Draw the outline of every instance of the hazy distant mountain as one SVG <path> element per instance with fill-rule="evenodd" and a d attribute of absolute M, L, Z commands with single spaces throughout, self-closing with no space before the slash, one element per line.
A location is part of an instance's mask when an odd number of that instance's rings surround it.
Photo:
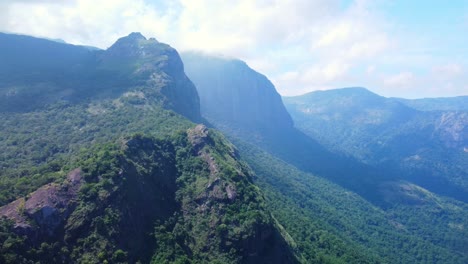
<path fill-rule="evenodd" d="M 0 36 L 1 75 L 0 82 L 0 198 L 0 263 L 252 263 L 298 263 L 301 254 L 294 246 L 294 241 L 272 216 L 267 207 L 260 189 L 252 183 L 253 172 L 240 158 L 235 148 L 220 133 L 201 125 L 192 124 L 189 120 L 201 120 L 198 95 L 191 81 L 186 77 L 178 53 L 169 46 L 152 39 L 147 39 L 137 32 L 120 39 L 105 51 L 90 51 L 85 48 L 30 37 L 4 34 Z"/>
<path fill-rule="evenodd" d="M 276 91 L 272 83 L 263 75 L 251 69 L 245 62 L 238 60 L 211 56 L 193 52 L 188 52 L 181 55 L 185 66 L 185 70 L 187 74 L 196 85 L 200 96 L 202 115 L 214 124 L 218 126 L 234 128 L 240 131 L 249 131 L 255 135 L 268 133 L 287 128 L 292 128 L 292 120 L 281 101 L 281 97 Z"/>
<path fill-rule="evenodd" d="M 314 92 L 300 96 L 283 98 L 288 109 L 295 121 L 297 127 L 329 148 L 338 153 L 345 153 L 356 158 L 361 161 L 375 166 L 400 168 L 402 177 L 413 181 L 435 192 L 468 202 L 468 151 L 468 111 L 420 111 L 408 106 L 415 100 L 404 101 L 378 96 L 363 88 L 347 88 L 340 89 Z"/>

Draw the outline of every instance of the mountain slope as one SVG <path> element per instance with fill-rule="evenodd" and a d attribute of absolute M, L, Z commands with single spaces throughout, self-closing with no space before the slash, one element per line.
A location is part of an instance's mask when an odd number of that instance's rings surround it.
<path fill-rule="evenodd" d="M 382 181 L 389 180 L 387 173 L 358 162 L 353 158 L 331 152 L 293 126 L 281 100 L 277 100 L 277 93 L 273 85 L 269 81 L 260 85 L 255 80 L 259 79 L 263 80 L 265 77 L 251 69 L 247 65 L 236 60 L 232 60 L 194 53 L 183 53 L 182 57 L 186 66 L 186 72 L 195 84 L 199 92 L 201 100 L 205 104 L 203 114 L 210 123 L 228 135 L 242 139 L 247 142 L 261 147 L 273 154 L 303 170 L 325 177 L 360 194 L 377 203 L 383 202 L 378 190 L 379 183 L 373 179 L 378 178 Z M 258 121 L 256 116 L 242 109 L 256 109 L 260 113 L 268 112 L 272 109 L 281 113 L 278 117 L 272 116 Z M 250 126 L 243 126 L 230 118 L 229 113 L 230 109 L 240 109 L 239 111 L 244 113 L 243 122 Z M 232 96 L 233 92 L 244 95 L 242 97 Z M 244 80 L 245 72 L 249 72 L 249 77 Z M 352 177 L 343 177 L 350 173 L 351 171 Z M 269 97 L 274 99 L 265 102 Z M 257 90 L 261 92 L 248 93 Z M 284 120 L 281 116 L 287 116 Z"/>
<path fill-rule="evenodd" d="M 185 76 L 182 62 L 177 52 L 167 44 L 160 43 L 154 39 L 147 39 L 138 33 L 133 33 L 120 39 L 107 50 L 90 50 L 86 47 L 76 46 L 25 36 L 5 34 L 0 35 L 2 66 L 0 77 L 0 112 L 27 112 L 61 101 L 75 103 L 91 100 L 113 97 L 117 97 L 126 91 L 145 89 L 165 107 L 186 116 L 194 121 L 200 121 L 199 99 L 195 88 L 189 79 Z"/>
<path fill-rule="evenodd" d="M 361 88 L 346 88 L 327 91 L 314 92 L 301 96 L 284 98 L 286 106 L 295 120 L 297 127 L 329 148 L 338 153 L 344 153 L 370 165 L 386 168 L 398 168 L 402 178 L 412 181 L 434 192 L 459 199 L 468 202 L 468 183 L 464 175 L 468 175 L 468 157 L 465 150 L 468 143 L 468 116 L 466 112 L 419 111 L 409 107 L 396 100 L 379 96 Z"/>
<path fill-rule="evenodd" d="M 321 92 L 319 91 L 296 97 L 284 97 L 285 103 L 291 114 L 295 118 L 296 126 L 305 131 L 312 137 L 317 139 L 329 148 L 357 156 L 360 160 L 375 159 L 382 159 L 382 157 L 377 157 L 372 153 L 368 153 L 365 148 L 352 144 L 347 139 L 352 136 L 357 139 L 379 133 L 379 129 L 386 127 L 390 127 L 411 120 L 418 112 L 397 102 L 385 100 L 386 98 L 374 94 L 363 88 L 347 88 Z M 363 140 L 362 144 L 371 144 Z M 309 126 L 311 129 L 304 129 Z M 313 133 L 312 128 L 316 128 Z M 361 142 L 351 142 L 358 144 Z"/>
<path fill-rule="evenodd" d="M 246 158 L 256 173 L 256 181 L 266 193 L 268 204 L 275 216 L 297 243 L 308 262 L 341 263 L 444 263 L 450 258 L 450 262 L 465 263 L 467 245 L 464 228 L 458 229 L 454 223 L 463 223 L 468 219 L 466 204 L 449 198 L 442 197 L 403 179 L 396 168 L 388 167 L 384 169 L 360 161 L 355 157 L 340 153 L 326 145 L 321 145 L 315 140 L 297 130 L 285 121 L 267 131 L 240 128 L 235 122 L 222 122 L 230 118 L 212 118 L 223 112 L 223 107 L 237 106 L 246 108 L 262 100 L 253 94 L 235 100 L 230 95 L 232 90 L 268 89 L 264 87 L 249 87 L 254 84 L 247 82 L 236 87 L 219 85 L 229 80 L 243 77 L 238 71 L 232 70 L 229 61 L 213 58 L 219 62 L 218 68 L 214 70 L 209 65 L 186 63 L 187 73 L 199 89 L 202 102 L 213 103 L 217 101 L 232 100 L 215 107 L 205 109 L 213 112 L 203 112 L 214 125 L 228 135 L 239 148 L 242 156 Z M 345 114 L 351 119 L 357 112 L 362 115 L 361 119 L 370 124 L 384 121 L 397 123 L 418 112 L 396 102 L 390 102 L 387 106 L 406 116 L 402 116 L 376 111 L 370 116 L 365 112 L 350 106 Z M 362 89 L 357 89 L 360 95 L 356 97 L 364 102 L 378 100 L 376 107 L 385 100 Z M 282 109 L 281 102 L 271 101 L 277 109 Z M 204 102 L 204 97 L 217 96 Z M 332 184 L 326 180 L 330 180 L 341 186 Z M 195 59 L 193 53 L 190 61 Z"/>
<path fill-rule="evenodd" d="M 11 76 L 3 76 L 0 86 L 1 102 L 19 102 L 1 109 L 0 142 L 3 151 L 0 157 L 0 214 L 5 217 L 0 220 L 1 262 L 12 263 L 42 262 L 47 263 L 134 263 L 138 261 L 161 263 L 297 263 L 299 258 L 292 247 L 294 243 L 272 217 L 265 206 L 261 192 L 251 181 L 252 173 L 244 163 L 240 162 L 236 151 L 219 133 L 194 124 L 187 119 L 201 120 L 196 90 L 183 71 L 183 65 L 176 51 L 166 45 L 134 33 L 119 40 L 106 51 L 86 51 L 83 56 L 91 61 L 85 67 L 70 58 L 63 63 L 50 59 L 51 68 L 39 64 L 33 67 L 38 74 L 29 79 L 29 70 L 13 69 Z M 39 45 L 37 50 L 49 50 L 47 54 L 60 47 L 81 51 L 81 47 L 69 47 L 28 37 L 8 36 L 18 42 L 28 42 L 16 47 Z M 80 57 L 70 50 L 66 54 Z M 33 48 L 28 56 L 36 56 Z M 20 58 L 23 54 L 19 49 L 16 53 Z"/>
<path fill-rule="evenodd" d="M 174 109 L 194 120 L 200 120 L 199 100 L 193 85 L 184 74 L 182 63 L 175 50 L 154 40 L 146 40 L 139 34 L 135 33 L 118 41 L 107 51 L 89 51 L 79 47 L 28 37 L 8 35 L 3 43 L 15 43 L 5 50 L 0 50 L 1 55 L 16 53 L 18 64 L 35 67 L 33 72 L 41 79 L 28 78 L 31 71 L 15 67 L 15 57 L 10 57 L 3 67 L 11 66 L 13 73 L 0 83 L 0 114 L 2 121 L 0 125 L 1 136 L 0 146 L 4 150 L 0 156 L 0 175 L 6 188 L 11 191 L 0 192 L 0 202 L 10 201 L 17 194 L 23 195 L 56 177 L 46 173 L 33 173 L 34 177 L 29 177 L 28 184 L 19 184 L 14 188 L 15 178 L 30 175 L 34 167 L 61 159 L 68 160 L 71 153 L 77 153 L 82 147 L 88 147 L 92 144 L 112 140 L 129 133 L 142 132 L 154 134 L 170 133 L 173 128 L 187 129 L 190 123 L 183 118 L 166 109 Z M 27 57 L 34 58 L 53 53 L 58 49 L 64 49 L 63 56 L 48 60 L 49 67 L 34 63 L 28 64 Z M 127 63 L 117 65 L 114 70 L 109 68 L 109 59 L 117 56 L 119 49 L 122 57 Z M 85 66 L 75 63 L 82 60 L 88 60 L 92 57 L 91 62 Z M 25 47 L 29 47 L 26 59 L 21 49 Z"/>
<path fill-rule="evenodd" d="M 113 144 L 95 148 L 86 159 L 78 161 L 79 167 L 71 172 L 64 183 L 53 183 L 41 188 L 27 197 L 0 208 L 0 214 L 14 220 L 13 227 L 19 236 L 14 247 L 3 247 L 3 261 L 14 262 L 24 259 L 57 263 L 80 262 L 96 263 L 104 261 L 118 262 L 127 261 L 133 263 L 137 261 L 160 263 L 164 262 L 191 261 L 234 263 L 294 263 L 295 259 L 271 217 L 264 206 L 264 202 L 258 190 L 250 181 L 251 176 L 247 166 L 236 161 L 235 150 L 217 134 L 200 125 L 172 138 L 162 140 L 140 136 L 123 139 L 120 146 Z M 1 242 L 8 244 L 8 239 Z"/>
<path fill-rule="evenodd" d="M 468 259 L 468 235 L 463 223 L 468 221 L 468 207 L 465 203 L 441 197 L 413 185 L 405 184 L 405 190 L 400 190 L 399 197 L 405 200 L 404 196 L 420 199 L 418 204 L 393 203 L 394 207 L 382 209 L 350 191 L 319 177 L 303 172 L 253 145 L 234 138 L 233 142 L 238 146 L 240 152 L 255 172 L 255 181 L 264 191 L 270 210 L 293 238 L 309 263 L 465 263 Z M 408 190 L 409 186 L 414 189 Z"/>

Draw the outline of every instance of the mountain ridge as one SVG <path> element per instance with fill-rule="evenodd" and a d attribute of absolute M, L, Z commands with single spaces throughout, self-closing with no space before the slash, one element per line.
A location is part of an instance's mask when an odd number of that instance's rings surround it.
<path fill-rule="evenodd" d="M 202 125 L 196 125 L 190 121 L 201 121 L 197 91 L 183 71 L 183 65 L 176 50 L 153 39 L 146 39 L 140 34 L 130 34 L 111 47 L 109 52 L 80 49 L 69 60 L 47 61 L 49 68 L 38 64 L 28 66 L 37 67 L 35 78 L 29 78 L 27 68 L 15 68 L 10 71 L 16 74 L 0 78 L 0 102 L 21 102 L 0 107 L 1 124 L 0 187 L 1 216 L 0 223 L 0 263 L 46 262 L 51 263 L 194 263 L 298 263 L 301 257 L 292 240 L 271 215 L 264 203 L 261 191 L 251 180 L 252 172 L 245 163 L 241 162 L 233 146 L 219 133 Z M 88 64 L 56 70 L 71 62 L 80 61 L 82 53 Z M 58 44 L 40 40 L 44 45 L 36 50 L 53 48 L 47 52 L 53 53 Z M 32 39 L 12 37 L 15 43 Z M 23 87 L 18 90 L 17 85 L 21 80 Z M 22 56 L 20 50 L 12 55 Z M 35 100 L 41 103 L 27 105 Z"/>
<path fill-rule="evenodd" d="M 128 36 L 121 38 L 107 50 L 92 51 L 84 47 L 65 44 L 37 38 L 4 34 L 0 35 L 3 48 L 0 52 L 0 56 L 6 60 L 2 65 L 6 70 L 0 74 L 0 111 L 30 110 L 60 101 L 65 101 L 73 103 L 100 97 L 116 97 L 129 90 L 144 90 L 165 107 L 186 116 L 193 121 L 201 121 L 198 93 L 193 84 L 185 75 L 182 62 L 176 50 L 166 44 L 160 43 L 153 39 L 148 40 L 139 33 L 133 33 Z"/>
<path fill-rule="evenodd" d="M 467 132 L 468 122 L 465 111 L 427 111 L 415 109 L 409 104 L 396 99 L 377 96 L 358 98 L 363 92 L 350 89 L 339 89 L 320 92 L 314 92 L 301 96 L 284 98 L 285 103 L 299 128 L 307 134 L 337 152 L 343 152 L 355 157 L 359 160 L 377 166 L 400 168 L 402 175 L 407 174 L 413 180 L 417 181 L 421 186 L 444 195 L 455 197 L 466 202 L 468 195 L 466 182 L 462 179 L 465 172 L 457 163 L 465 164 L 464 149 L 468 143 Z"/>

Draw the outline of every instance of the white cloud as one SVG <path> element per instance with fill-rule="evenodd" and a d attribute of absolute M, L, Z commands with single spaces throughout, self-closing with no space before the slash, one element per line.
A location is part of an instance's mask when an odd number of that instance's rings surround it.
<path fill-rule="evenodd" d="M 346 79 L 350 65 L 339 61 L 332 61 L 323 65 L 318 65 L 312 66 L 296 71 L 292 71 L 281 74 L 273 79 L 274 83 L 278 84 L 277 88 L 280 93 L 286 95 L 302 94 L 314 90 L 320 90 L 333 88 L 337 87 L 330 87 L 329 82 L 332 80 L 338 83 Z M 291 93 L 291 87 L 294 88 L 294 93 Z M 281 87 L 289 87 L 288 89 L 284 89 Z"/>
<path fill-rule="evenodd" d="M 66 4 L 57 4 L 57 1 L 39 4 L 38 2 L 33 4 L 22 1 L 16 1 L 9 5 L 8 24 L 2 24 L 0 29 L 38 36 L 43 36 L 53 38 L 62 38 L 71 43 L 78 44 L 94 45 L 103 48 L 110 46 L 117 38 L 128 34 L 133 31 L 140 31 L 152 34 L 160 33 L 164 34 L 169 31 L 169 25 L 167 16 L 159 14 L 157 9 L 152 7 L 142 0 L 104 0 L 99 2 L 91 0 L 76 0 L 72 1 L 65 1 Z"/>
<path fill-rule="evenodd" d="M 432 69 L 432 73 L 437 76 L 434 77 L 443 78 L 451 78 L 456 77 L 462 74 L 463 73 L 463 69 L 461 65 L 456 63 L 450 63 L 452 64 L 447 64 L 435 67 Z"/>
<path fill-rule="evenodd" d="M 410 72 L 402 72 L 395 75 L 390 76 L 384 79 L 384 83 L 386 86 L 398 88 L 405 88 L 410 87 L 413 83 L 415 79 L 414 73 Z"/>
<path fill-rule="evenodd" d="M 325 83 L 343 76 L 349 69 L 350 65 L 342 62 L 343 61 L 332 61 L 324 65 L 318 66 L 314 66 L 306 70 L 303 74 L 301 78 L 304 80 L 309 81 L 319 80 Z"/>
<path fill-rule="evenodd" d="M 366 72 L 367 75 L 371 75 L 375 73 L 376 69 L 376 66 L 375 65 L 371 65 L 367 67 Z"/>
<path fill-rule="evenodd" d="M 383 95 L 388 96 L 401 97 L 403 96 L 409 98 L 434 97 L 441 97 L 461 95 L 468 95 L 468 89 L 466 75 L 461 65 L 454 63 L 450 63 L 433 67 L 431 71 L 416 74 L 412 72 L 400 72 L 396 74 L 378 74 L 373 76 L 373 83 L 383 83 L 379 92 Z"/>

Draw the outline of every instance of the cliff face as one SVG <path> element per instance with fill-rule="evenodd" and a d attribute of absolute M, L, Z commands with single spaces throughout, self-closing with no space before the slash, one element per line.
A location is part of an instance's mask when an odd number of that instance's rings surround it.
<path fill-rule="evenodd" d="M 282 103 L 281 97 L 276 91 L 272 83 L 263 75 L 249 68 L 247 64 L 241 61 L 222 58 L 194 53 L 182 53 L 182 57 L 185 65 L 185 69 L 187 74 L 195 84 L 200 95 L 202 115 L 210 121 L 218 126 L 231 127 L 236 127 L 240 130 L 253 131 L 264 133 L 268 133 L 287 128 L 292 128 L 292 120 Z"/>
<path fill-rule="evenodd" d="M 17 233 L 26 235 L 35 241 L 41 237 L 50 237 L 59 232 L 61 227 L 63 227 L 65 220 L 75 208 L 79 189 L 82 185 L 82 173 L 80 169 L 75 169 L 69 173 L 66 180 L 62 184 L 52 183 L 48 184 L 42 187 L 30 194 L 25 198 L 21 198 L 11 203 L 0 208 L 0 215 L 12 220 L 15 222 L 14 229 Z"/>

